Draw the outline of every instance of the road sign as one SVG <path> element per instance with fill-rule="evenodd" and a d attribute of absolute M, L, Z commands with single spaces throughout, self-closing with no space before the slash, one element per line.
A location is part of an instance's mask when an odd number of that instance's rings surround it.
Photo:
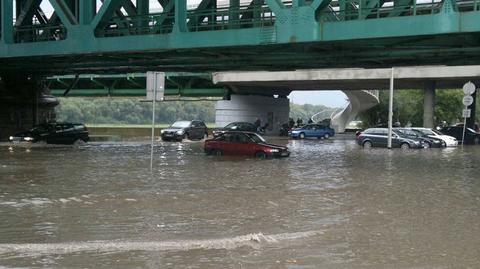
<path fill-rule="evenodd" d="M 471 110 L 469 109 L 463 109 L 462 113 L 464 118 L 469 118 L 471 115 Z"/>
<path fill-rule="evenodd" d="M 165 74 L 166 73 L 160 72 L 147 72 L 147 83 L 146 94 L 147 92 L 146 100 L 152 101 L 154 97 L 154 91 L 156 96 L 155 100 L 158 101 L 163 101 L 164 97 Z"/>
<path fill-rule="evenodd" d="M 474 93 L 476 88 L 474 84 L 473 83 L 469 81 L 470 82 L 465 83 L 463 87 L 464 94 L 466 95 L 470 95 Z"/>
<path fill-rule="evenodd" d="M 473 98 L 471 95 L 467 95 L 463 97 L 463 102 L 464 106 L 471 106 L 469 105 L 473 104 L 474 99 Z"/>

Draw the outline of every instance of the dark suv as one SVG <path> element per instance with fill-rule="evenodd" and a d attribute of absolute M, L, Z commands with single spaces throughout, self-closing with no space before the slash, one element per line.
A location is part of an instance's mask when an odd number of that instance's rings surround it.
<path fill-rule="evenodd" d="M 15 142 L 20 142 L 24 141 L 29 142 L 36 142 L 43 141 L 49 144 L 66 144 L 83 143 L 89 141 L 89 133 L 85 125 L 76 123 L 62 123 L 58 122 L 56 123 L 49 123 L 41 124 L 34 126 L 31 130 L 24 132 L 18 133 L 10 137 L 10 141 Z"/>
<path fill-rule="evenodd" d="M 452 136 L 456 138 L 459 142 L 459 144 L 462 143 L 463 133 L 463 126 L 452 126 L 448 127 L 445 127 L 440 130 L 440 132 L 446 135 Z M 465 128 L 465 134 L 464 136 L 465 142 L 463 143 L 468 144 L 480 144 L 480 133 L 476 132 L 473 129 L 469 128 Z"/>
<path fill-rule="evenodd" d="M 362 146 L 366 148 L 375 147 L 387 147 L 388 141 L 388 128 L 370 128 L 357 134 L 357 143 Z M 411 138 L 403 136 L 399 133 L 392 129 L 392 147 L 401 148 L 423 148 L 426 146 L 419 139 Z"/>
<path fill-rule="evenodd" d="M 195 139 L 199 140 L 208 137 L 208 131 L 207 127 L 204 122 L 200 121 L 177 121 L 169 127 L 161 130 L 161 137 L 163 141 L 181 141 L 187 138 L 191 140 L 195 140 Z"/>

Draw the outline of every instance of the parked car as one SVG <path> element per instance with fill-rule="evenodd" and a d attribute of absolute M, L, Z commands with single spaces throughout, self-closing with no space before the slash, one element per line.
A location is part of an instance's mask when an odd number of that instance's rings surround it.
<path fill-rule="evenodd" d="M 257 132 L 257 128 L 256 127 L 253 123 L 247 122 L 232 122 L 225 126 L 226 127 L 214 129 L 212 132 L 214 137 L 216 137 L 226 131 L 240 131 Z"/>
<path fill-rule="evenodd" d="M 219 155 L 239 155 L 254 156 L 258 158 L 277 157 L 288 157 L 290 154 L 287 147 L 267 143 L 265 139 L 256 133 L 252 132 L 232 131 L 226 131 L 216 137 L 205 141 L 204 149 L 206 154 Z"/>
<path fill-rule="evenodd" d="M 462 143 L 463 132 L 464 128 L 461 126 L 448 126 L 450 127 L 445 127 L 440 130 L 440 132 L 446 135 L 452 136 L 456 138 L 459 142 L 460 143 Z M 465 144 L 479 144 L 480 142 L 480 133 L 474 131 L 473 129 L 469 128 L 465 128 Z"/>
<path fill-rule="evenodd" d="M 181 141 L 187 138 L 191 140 L 195 140 L 195 139 L 199 140 L 208 137 L 208 131 L 207 127 L 204 122 L 195 120 L 193 121 L 177 121 L 173 123 L 170 127 L 161 130 L 161 137 L 163 141 Z"/>
<path fill-rule="evenodd" d="M 395 128 L 395 132 L 396 130 L 401 136 L 409 138 L 418 139 L 422 142 L 425 148 L 441 148 L 446 147 L 446 143 L 442 139 L 430 137 L 417 130 L 410 128 Z"/>
<path fill-rule="evenodd" d="M 323 138 L 327 139 L 335 135 L 335 130 L 325 125 L 317 124 L 308 124 L 298 128 L 292 129 L 290 132 L 290 136 L 293 138 L 298 138 L 303 139 L 307 137 L 312 137 Z"/>
<path fill-rule="evenodd" d="M 89 132 L 84 124 L 74 123 L 64 123 L 58 122 L 56 123 L 49 123 L 41 124 L 34 126 L 31 130 L 23 132 L 10 136 L 10 141 L 15 142 L 20 142 L 24 141 L 33 143 L 43 141 L 49 144 L 66 144 L 83 143 L 89 141 Z"/>
<path fill-rule="evenodd" d="M 413 130 L 415 130 L 421 132 L 422 134 L 432 138 L 436 138 L 445 141 L 447 147 L 454 147 L 458 145 L 458 142 L 456 138 L 452 136 L 446 135 L 444 135 L 438 131 L 433 129 L 428 128 L 414 127 L 410 128 Z"/>
<path fill-rule="evenodd" d="M 363 146 L 364 148 L 377 147 L 388 147 L 388 128 L 369 128 L 362 132 L 357 135 L 356 139 L 358 144 Z M 421 140 L 413 138 L 404 137 L 396 131 L 392 129 L 392 147 L 405 149 L 412 148 L 423 148 L 424 146 L 421 141 Z"/>

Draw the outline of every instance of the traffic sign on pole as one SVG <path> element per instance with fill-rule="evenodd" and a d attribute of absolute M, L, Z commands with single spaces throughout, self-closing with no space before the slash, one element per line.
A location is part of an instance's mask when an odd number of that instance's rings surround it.
<path fill-rule="evenodd" d="M 469 109 L 463 109 L 462 112 L 464 118 L 470 118 L 471 114 L 471 110 Z"/>
<path fill-rule="evenodd" d="M 163 101 L 164 97 L 165 74 L 166 73 L 160 72 L 147 72 L 147 77 L 146 100 L 152 101 L 155 95 L 155 101 Z"/>
<path fill-rule="evenodd" d="M 463 90 L 465 95 L 470 95 L 474 93 L 476 89 L 475 85 L 471 82 L 470 81 L 466 83 L 463 86 Z"/>
<path fill-rule="evenodd" d="M 470 95 L 466 95 L 465 97 L 464 95 L 463 102 L 464 106 L 469 106 L 473 104 L 474 98 Z"/>

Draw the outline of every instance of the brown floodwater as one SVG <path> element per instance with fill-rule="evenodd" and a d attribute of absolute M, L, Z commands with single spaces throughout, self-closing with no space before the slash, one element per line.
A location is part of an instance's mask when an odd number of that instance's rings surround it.
<path fill-rule="evenodd" d="M 202 142 L 170 143 L 158 142 L 155 147 L 154 170 L 150 171 L 150 146 L 148 141 L 104 143 L 91 143 L 81 147 L 60 146 L 14 147 L 0 146 L 0 268 L 290 268 L 294 269 L 315 268 L 480 268 L 480 146 L 439 149 L 409 150 L 363 149 L 350 140 L 284 140 L 275 141 L 287 145 L 293 153 L 286 159 L 258 160 L 252 158 L 204 156 Z"/>

